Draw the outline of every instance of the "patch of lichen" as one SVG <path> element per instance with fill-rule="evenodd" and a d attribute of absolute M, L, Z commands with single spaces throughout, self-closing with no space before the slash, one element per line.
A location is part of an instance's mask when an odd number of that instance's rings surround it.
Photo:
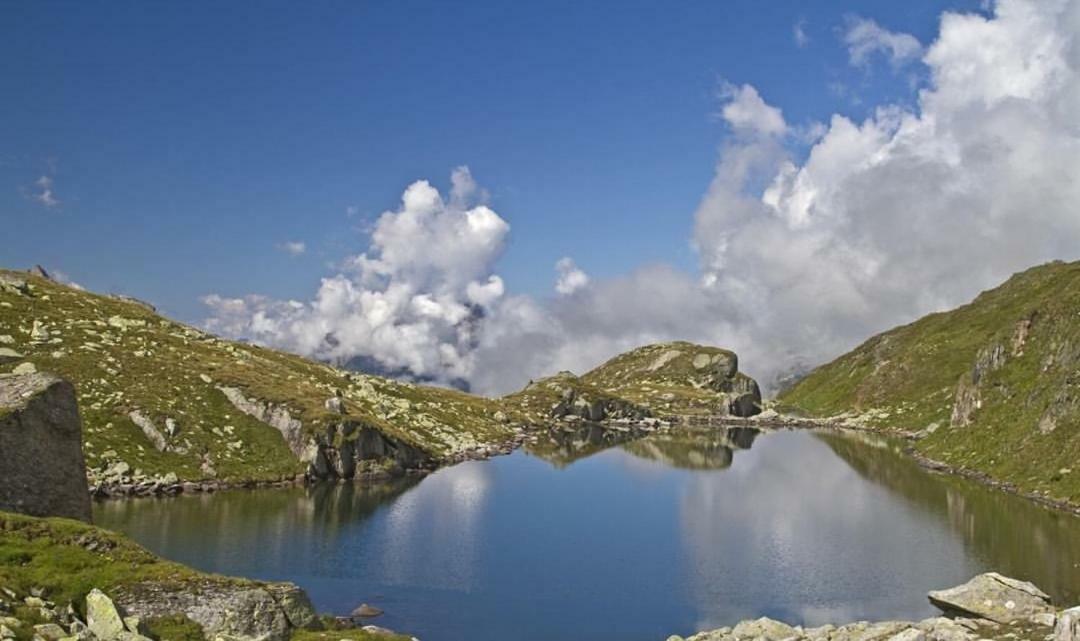
<path fill-rule="evenodd" d="M 326 399 L 339 394 L 351 420 L 384 432 L 387 436 L 416 447 L 437 459 L 478 445 L 504 441 L 510 437 L 510 427 L 495 418 L 499 402 L 450 390 L 420 386 L 352 373 L 283 352 L 225 340 L 162 317 L 138 302 L 81 291 L 31 274 L 0 270 L 0 278 L 26 282 L 27 288 L 0 287 L 0 336 L 12 337 L 4 346 L 16 350 L 38 369 L 58 374 L 74 383 L 84 422 L 86 460 L 92 476 L 121 461 L 151 477 L 173 472 L 185 480 L 263 481 L 292 477 L 303 470 L 278 431 L 234 408 L 218 387 L 239 387 L 248 397 L 288 409 L 310 435 L 322 431 L 327 423 L 342 420 L 341 415 L 326 410 Z M 166 449 L 161 452 L 128 415 L 133 410 L 148 418 L 165 437 Z M 167 419 L 176 427 L 175 434 L 166 433 Z M 14 362 L 2 368 L 8 371 L 21 363 Z"/>
<path fill-rule="evenodd" d="M 851 352 L 817 369 L 780 397 L 781 403 L 796 406 L 816 416 L 860 415 L 869 426 L 917 431 L 927 434 L 915 447 L 925 455 L 958 468 L 976 471 L 1024 490 L 1080 504 L 1080 405 L 1080 263 L 1055 262 L 1019 273 L 997 288 L 983 293 L 971 303 L 951 311 L 931 315 L 871 338 Z M 967 421 L 952 421 L 960 380 L 977 389 L 977 403 L 972 403 Z"/>

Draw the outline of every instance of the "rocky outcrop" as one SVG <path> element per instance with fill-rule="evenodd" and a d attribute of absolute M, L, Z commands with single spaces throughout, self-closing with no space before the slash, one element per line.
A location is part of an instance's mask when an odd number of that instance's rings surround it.
<path fill-rule="evenodd" d="M 963 585 L 944 590 L 930 592 L 928 596 L 932 603 L 947 613 L 954 613 L 965 616 L 972 616 L 1001 623 L 1006 623 L 1021 618 L 1052 611 L 1049 596 L 1044 593 L 1031 583 L 1017 580 L 992 572 L 979 575 Z"/>
<path fill-rule="evenodd" d="M 392 438 L 361 421 L 350 419 L 340 398 L 332 397 L 324 403 L 327 410 L 342 417 L 336 420 L 327 420 L 322 427 L 314 427 L 306 434 L 302 421 L 287 407 L 247 397 L 239 388 L 221 386 L 217 387 L 237 409 L 275 428 L 281 433 L 290 449 L 306 467 L 306 475 L 314 479 L 352 478 L 356 476 L 359 463 L 371 460 L 389 461 L 402 469 L 426 466 L 431 457 L 419 448 Z"/>
<path fill-rule="evenodd" d="M 73 385 L 59 378 L 43 372 L 24 375 L 0 375 L 0 509 L 38 516 L 60 516 L 88 521 L 92 518 L 82 447 L 82 428 Z"/>
<path fill-rule="evenodd" d="M 1048 597 L 1032 584 L 993 573 L 987 573 L 976 577 L 962 586 L 929 593 L 930 600 L 947 615 L 916 621 L 857 622 L 808 628 L 794 626 L 765 617 L 741 622 L 734 626 L 696 633 L 688 637 L 670 636 L 666 641 L 985 641 L 992 638 L 1007 641 L 1080 641 L 1080 607 L 1058 613 L 1049 605 Z"/>

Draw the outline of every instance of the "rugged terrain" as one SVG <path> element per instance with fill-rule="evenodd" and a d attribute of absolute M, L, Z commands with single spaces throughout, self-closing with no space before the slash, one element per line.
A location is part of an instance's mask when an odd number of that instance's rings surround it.
<path fill-rule="evenodd" d="M 785 408 L 821 417 L 840 416 L 873 428 L 903 431 L 917 435 L 916 452 L 964 474 L 982 475 L 1023 492 L 1080 505 L 1080 365 L 1080 263 L 1054 262 L 1016 274 L 1001 286 L 981 294 L 971 303 L 951 311 L 933 314 L 876 336 L 836 360 L 814 370 L 778 398 Z"/>
<path fill-rule="evenodd" d="M 684 343 L 649 345 L 624 354 L 579 377 L 563 372 L 503 399 L 488 399 L 448 389 L 411 384 L 343 370 L 286 353 L 220 338 L 158 315 L 151 306 L 130 298 L 98 295 L 52 281 L 43 274 L 0 270 L 0 372 L 50 372 L 73 383 L 84 423 L 84 450 L 91 483 L 98 494 L 143 494 L 221 486 L 284 482 L 299 478 L 344 478 L 428 468 L 467 457 L 503 451 L 520 441 L 525 427 L 544 427 L 564 421 L 632 421 L 688 415 L 747 415 L 759 412 L 760 396 L 755 382 L 738 371 L 734 352 Z"/>
<path fill-rule="evenodd" d="M 534 423 L 570 417 L 591 421 L 612 420 L 670 419 L 691 416 L 750 416 L 761 412 L 761 396 L 757 383 L 738 369 L 737 354 L 728 350 L 679 341 L 648 345 L 634 349 L 615 357 L 580 377 L 568 371 L 532 382 L 523 390 L 504 399 L 509 410 L 518 410 Z"/>
<path fill-rule="evenodd" d="M 85 427 L 85 456 L 93 483 L 134 490 L 187 480 L 232 483 L 269 482 L 307 474 L 317 477 L 351 477 L 361 473 L 428 466 L 511 441 L 516 435 L 495 401 L 445 389 L 419 386 L 340 370 L 285 353 L 222 339 L 162 317 L 148 306 L 135 300 L 92 294 L 25 272 L 0 271 L 0 370 L 27 372 L 36 370 L 52 372 L 74 383 Z"/>

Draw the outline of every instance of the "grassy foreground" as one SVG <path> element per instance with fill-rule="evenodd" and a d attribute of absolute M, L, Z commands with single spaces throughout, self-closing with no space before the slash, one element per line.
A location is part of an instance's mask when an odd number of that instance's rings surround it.
<path fill-rule="evenodd" d="M 1080 504 L 1080 352 L 1080 263 L 1053 262 L 1018 273 L 1000 286 L 978 296 L 973 302 L 951 311 L 933 314 L 876 336 L 832 362 L 817 368 L 779 398 L 780 402 L 818 417 L 845 415 L 873 427 L 918 432 L 917 452 L 957 468 L 977 472 L 1047 498 Z"/>

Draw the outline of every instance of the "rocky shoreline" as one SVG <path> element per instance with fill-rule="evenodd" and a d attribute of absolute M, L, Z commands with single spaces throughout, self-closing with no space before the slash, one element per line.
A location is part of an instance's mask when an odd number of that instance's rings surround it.
<path fill-rule="evenodd" d="M 928 595 L 929 600 L 942 611 L 942 615 L 918 621 L 861 621 L 837 625 L 830 624 L 814 627 L 795 626 L 765 617 L 740 622 L 733 626 L 698 633 L 685 637 L 674 635 L 668 637 L 666 641 L 1080 641 L 1080 606 L 1060 611 L 1053 607 L 1048 596 L 1032 584 L 991 572 L 979 575 L 963 585 L 945 590 L 931 591 Z"/>

